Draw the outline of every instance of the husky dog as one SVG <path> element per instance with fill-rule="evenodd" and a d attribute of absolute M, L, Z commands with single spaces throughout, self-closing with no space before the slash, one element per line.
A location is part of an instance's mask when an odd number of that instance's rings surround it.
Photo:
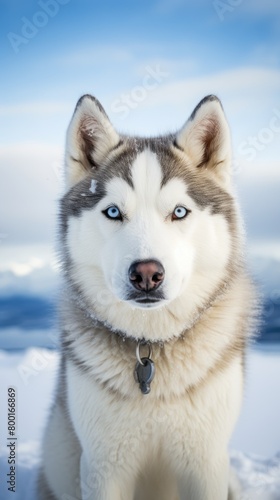
<path fill-rule="evenodd" d="M 219 99 L 211 94 L 201 101 L 178 133 L 152 138 L 129 137 L 116 132 L 100 103 L 93 96 L 85 95 L 78 102 L 67 133 L 66 152 L 66 191 L 61 201 L 60 215 L 61 249 L 64 283 L 61 304 L 62 357 L 55 402 L 46 429 L 43 447 L 43 463 L 38 485 L 39 499 L 76 500 L 224 500 L 230 498 L 228 444 L 241 406 L 244 365 L 244 354 L 251 330 L 250 312 L 254 302 L 254 293 L 244 262 L 242 225 L 230 180 L 231 144 L 229 128 Z"/>

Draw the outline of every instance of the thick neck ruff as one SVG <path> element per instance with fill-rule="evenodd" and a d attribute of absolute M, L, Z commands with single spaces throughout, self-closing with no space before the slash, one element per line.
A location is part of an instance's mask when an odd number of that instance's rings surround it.
<path fill-rule="evenodd" d="M 79 308 L 86 317 L 92 321 L 92 327 L 105 327 L 110 334 L 116 335 L 124 341 L 122 342 L 128 341 L 133 342 L 140 345 L 158 345 L 159 347 L 163 347 L 164 343 L 169 342 L 178 338 L 183 337 L 185 333 L 185 328 L 179 336 L 172 336 L 167 340 L 155 339 L 149 340 L 144 337 L 135 337 L 115 328 L 108 322 L 99 320 L 97 316 L 92 312 L 89 309 L 85 300 L 81 296 L 81 294 L 77 291 L 72 290 L 70 296 L 73 301 Z"/>
<path fill-rule="evenodd" d="M 98 319 L 98 318 L 94 313 L 90 311 L 85 299 L 82 296 L 78 289 L 75 290 L 70 284 L 71 289 L 70 298 L 85 316 L 92 321 L 92 327 L 106 328 L 109 333 L 117 336 L 123 340 L 123 342 L 128 341 L 141 345 L 155 345 L 162 347 L 167 343 L 182 339 L 195 325 L 202 317 L 207 312 L 219 301 L 224 298 L 233 280 L 230 280 L 224 283 L 222 287 L 218 287 L 217 291 L 213 294 L 212 299 L 206 306 L 202 306 L 193 317 L 191 323 L 189 320 L 178 335 L 173 335 L 164 340 L 160 338 L 152 339 L 148 339 L 144 337 L 136 337 L 113 327 L 110 323 Z"/>
<path fill-rule="evenodd" d="M 187 337 L 191 329 L 199 322 L 201 318 L 226 296 L 230 285 L 229 282 L 222 285 L 212 296 L 212 300 L 199 309 L 196 315 L 192 318 L 192 322 L 177 335 L 173 335 L 165 340 L 161 339 L 148 339 L 144 337 L 138 338 L 120 330 L 115 328 L 103 321 L 99 320 L 97 316 L 90 310 L 84 298 L 77 288 L 73 287 L 68 297 L 90 324 L 92 328 L 106 329 L 108 334 L 119 338 L 124 342 L 133 343 L 135 346 L 135 366 L 131 375 L 134 377 L 135 382 L 139 385 L 139 389 L 143 395 L 149 394 L 151 390 L 151 384 L 155 376 L 160 358 L 157 358 L 157 363 L 153 360 L 152 346 L 156 346 L 160 349 L 170 343 L 176 343 Z"/>

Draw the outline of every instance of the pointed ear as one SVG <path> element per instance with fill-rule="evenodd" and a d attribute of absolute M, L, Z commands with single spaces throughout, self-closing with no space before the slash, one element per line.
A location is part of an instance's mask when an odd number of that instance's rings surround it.
<path fill-rule="evenodd" d="M 105 111 L 97 99 L 90 95 L 85 95 L 79 99 L 67 131 L 66 144 L 66 185 L 68 189 L 88 175 L 92 168 L 97 168 L 104 161 L 112 149 L 118 144 L 120 140 L 119 136 L 113 127 Z"/>
<path fill-rule="evenodd" d="M 217 176 L 220 180 L 224 181 L 228 179 L 231 157 L 231 141 L 229 128 L 220 100 L 215 96 L 211 95 L 206 97 L 199 103 L 186 123 L 176 136 L 176 145 L 185 152 L 194 167 L 207 169 Z"/>

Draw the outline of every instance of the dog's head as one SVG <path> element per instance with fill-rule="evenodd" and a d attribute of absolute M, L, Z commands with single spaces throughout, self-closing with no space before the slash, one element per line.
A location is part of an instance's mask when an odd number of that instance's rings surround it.
<path fill-rule="evenodd" d="M 62 199 L 61 216 L 63 239 L 67 257 L 66 267 L 69 280 L 82 296 L 92 313 L 112 327 L 136 338 L 157 339 L 165 340 L 178 335 L 193 322 L 198 314 L 210 305 L 234 273 L 238 261 L 236 238 L 238 225 L 235 204 L 229 181 L 231 157 L 230 133 L 220 101 L 214 96 L 205 97 L 195 109 L 187 122 L 178 133 L 155 138 L 128 137 L 117 133 L 99 102 L 87 94 L 79 100 L 67 132 L 66 157 L 66 193 Z"/>

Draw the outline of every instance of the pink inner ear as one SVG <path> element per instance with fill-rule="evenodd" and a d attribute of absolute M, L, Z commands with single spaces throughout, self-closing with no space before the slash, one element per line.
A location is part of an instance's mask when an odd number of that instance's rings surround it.
<path fill-rule="evenodd" d="M 90 138 L 92 138 L 92 140 L 97 133 L 97 132 L 100 127 L 98 126 L 98 122 L 94 117 L 88 116 L 86 116 L 82 118 L 80 125 L 80 129 L 82 137 L 86 140 Z"/>
<path fill-rule="evenodd" d="M 81 142 L 80 146 L 88 161 L 91 167 L 96 165 L 93 159 L 93 155 L 94 151 L 97 151 L 98 147 L 98 142 L 102 136 L 102 135 L 106 133 L 100 123 L 95 117 L 86 115 L 81 119 L 79 130 L 79 133 Z"/>
<path fill-rule="evenodd" d="M 196 132 L 202 144 L 203 150 L 203 155 L 201 160 L 197 167 L 200 167 L 208 163 L 215 152 L 219 148 L 220 144 L 219 145 L 220 139 L 220 125 L 216 117 L 212 116 L 202 119 L 202 122 L 198 124 Z"/>

